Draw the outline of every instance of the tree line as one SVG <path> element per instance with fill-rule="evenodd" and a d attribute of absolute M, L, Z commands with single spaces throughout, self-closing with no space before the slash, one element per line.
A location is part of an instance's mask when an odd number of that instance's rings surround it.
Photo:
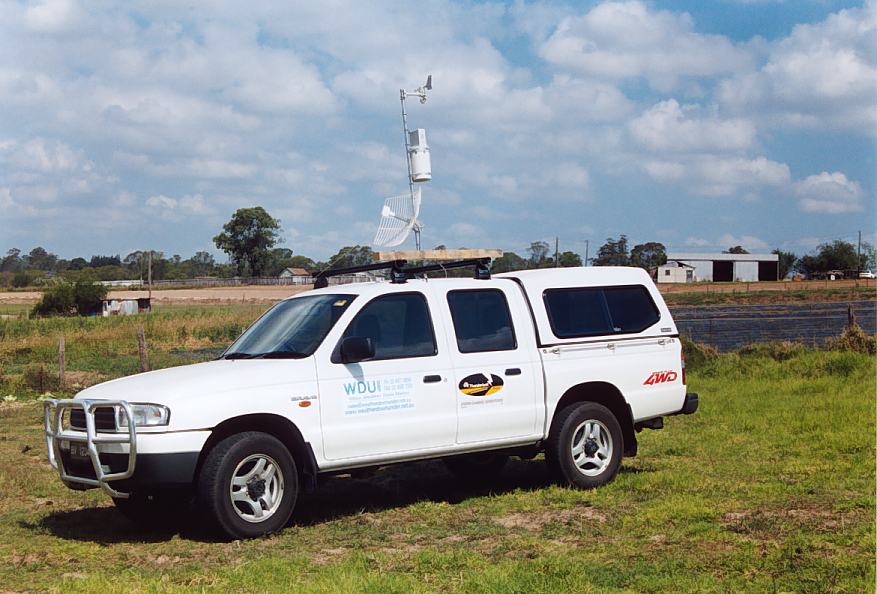
<path fill-rule="evenodd" d="M 137 250 L 126 255 L 93 255 L 88 259 L 81 257 L 63 259 L 41 247 L 36 247 L 26 254 L 16 248 L 9 249 L 0 260 L 0 286 L 19 287 L 39 285 L 54 277 L 70 280 L 85 278 L 100 280 L 147 280 L 149 267 L 154 280 L 176 279 L 278 276 L 285 268 L 299 268 L 310 272 L 323 269 L 356 266 L 374 262 L 371 247 L 357 245 L 344 247 L 325 261 L 317 261 L 276 245 L 282 241 L 280 221 L 269 214 L 263 207 L 239 208 L 213 239 L 215 246 L 228 255 L 228 262 L 218 263 L 209 252 L 199 251 L 185 260 L 179 255 L 166 256 L 162 251 Z M 792 252 L 773 250 L 779 257 L 779 276 L 784 279 L 791 271 L 808 276 L 823 274 L 832 270 L 861 270 L 877 268 L 877 252 L 871 244 L 863 243 L 860 255 L 856 246 L 842 239 L 820 244 L 814 254 L 798 256 Z M 595 266 L 633 266 L 652 269 L 667 262 L 666 248 L 662 243 L 651 241 L 631 246 L 627 236 L 622 234 L 617 238 L 609 237 L 587 264 Z M 535 240 L 522 255 L 509 251 L 492 263 L 492 272 L 504 272 L 523 269 L 583 266 L 581 254 L 568 250 L 555 254 L 547 242 Z M 750 253 L 742 246 L 731 246 L 725 253 Z M 469 274 L 461 270 L 450 270 L 449 276 Z M 434 249 L 445 249 L 444 244 Z"/>

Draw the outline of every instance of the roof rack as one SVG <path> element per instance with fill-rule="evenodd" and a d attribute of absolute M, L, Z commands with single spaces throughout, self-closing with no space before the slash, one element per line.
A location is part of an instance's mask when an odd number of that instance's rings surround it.
<path fill-rule="evenodd" d="M 328 286 L 328 277 L 378 270 L 391 269 L 390 275 L 391 282 L 398 283 L 405 283 L 406 277 L 403 267 L 408 262 L 405 260 L 395 260 L 393 261 L 349 267 L 324 270 L 312 273 L 315 289 L 324 288 Z"/>
<path fill-rule="evenodd" d="M 418 274 L 436 271 L 474 266 L 475 268 L 475 279 L 482 280 L 489 280 L 491 277 L 489 267 L 491 257 L 484 257 L 482 258 L 473 258 L 444 263 L 439 263 L 404 269 L 403 272 L 407 274 Z"/>
<path fill-rule="evenodd" d="M 483 257 L 426 265 L 417 267 L 405 268 L 407 261 L 403 259 L 386 262 L 342 268 L 329 269 L 312 273 L 315 289 L 328 287 L 328 277 L 378 270 L 390 269 L 390 282 L 395 283 L 405 283 L 410 276 L 429 272 L 440 271 L 457 268 L 470 267 L 475 267 L 475 279 L 488 281 L 491 277 L 489 267 L 491 257 Z"/>

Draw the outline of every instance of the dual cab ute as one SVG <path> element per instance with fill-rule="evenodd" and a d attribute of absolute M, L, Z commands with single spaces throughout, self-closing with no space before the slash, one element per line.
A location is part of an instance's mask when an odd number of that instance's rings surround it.
<path fill-rule="evenodd" d="M 569 268 L 524 271 L 490 276 L 483 261 L 476 261 L 476 278 L 424 279 L 402 262 L 393 263 L 392 280 L 321 287 L 280 301 L 253 324 L 217 360 L 121 378 L 85 389 L 73 399 L 45 403 L 45 430 L 50 461 L 66 485 L 74 489 L 103 488 L 127 516 L 143 521 L 192 499 L 214 524 L 234 538 L 254 537 L 281 529 L 289 521 L 300 490 L 315 488 L 318 476 L 409 461 L 442 458 L 456 475 L 488 477 L 500 470 L 510 455 L 531 458 L 541 451 L 557 481 L 576 488 L 593 488 L 613 480 L 623 457 L 637 454 L 636 430 L 662 427 L 662 416 L 695 412 L 698 395 L 686 393 L 684 363 L 678 331 L 659 292 L 647 274 L 636 268 Z M 316 286 L 326 285 L 325 273 L 320 275 Z"/>

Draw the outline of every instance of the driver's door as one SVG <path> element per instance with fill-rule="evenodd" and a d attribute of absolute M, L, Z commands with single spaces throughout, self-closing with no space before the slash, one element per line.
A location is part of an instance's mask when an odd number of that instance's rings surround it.
<path fill-rule="evenodd" d="M 371 338 L 376 354 L 371 359 L 354 363 L 343 363 L 340 358 L 339 341 L 325 346 L 327 350 L 317 358 L 322 434 L 325 457 L 331 461 L 371 457 L 406 451 L 416 451 L 453 446 L 456 433 L 456 401 L 450 380 L 453 376 L 444 332 L 433 324 L 430 296 L 418 290 L 380 295 L 364 304 L 345 329 L 340 339 L 355 336 Z"/>

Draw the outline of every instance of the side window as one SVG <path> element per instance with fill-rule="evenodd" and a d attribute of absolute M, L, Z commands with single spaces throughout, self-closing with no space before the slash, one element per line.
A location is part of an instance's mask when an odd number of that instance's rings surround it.
<path fill-rule="evenodd" d="M 614 334 L 637 333 L 655 324 L 660 318 L 659 312 L 646 288 L 642 286 L 626 286 L 622 287 L 555 289 L 545 291 L 544 300 L 552 330 L 557 338 L 571 338 Z"/>
<path fill-rule="evenodd" d="M 437 353 L 436 340 L 428 306 L 425 297 L 419 293 L 403 293 L 382 296 L 374 299 L 361 309 L 345 331 L 343 337 L 358 336 L 372 339 L 375 349 L 375 357 L 371 360 L 432 356 Z"/>
<path fill-rule="evenodd" d="M 493 351 L 513 350 L 517 348 L 516 339 L 507 300 L 503 292 L 495 289 L 469 290 L 450 291 L 446 296 L 453 321 L 458 349 L 460 353 L 471 353 Z"/>
<path fill-rule="evenodd" d="M 640 332 L 656 323 L 660 318 L 659 313 L 653 301 L 646 288 L 641 286 L 629 286 L 625 287 L 616 287 L 603 289 L 615 333 L 631 333 Z"/>
<path fill-rule="evenodd" d="M 554 289 L 545 291 L 544 300 L 553 333 L 559 338 L 572 338 L 607 334 L 611 334 L 612 330 L 602 290 L 594 288 Z"/>

